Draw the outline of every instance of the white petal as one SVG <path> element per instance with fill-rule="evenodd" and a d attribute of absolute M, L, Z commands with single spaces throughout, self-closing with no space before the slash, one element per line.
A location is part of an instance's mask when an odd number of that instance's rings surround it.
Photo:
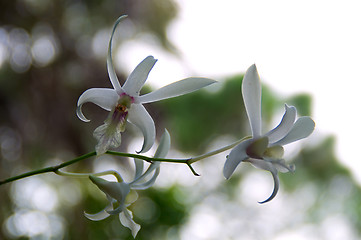
<path fill-rule="evenodd" d="M 114 198 L 113 200 L 109 195 L 106 195 L 109 202 L 109 204 L 106 208 L 99 212 L 95 214 L 91 214 L 84 212 L 84 215 L 89 219 L 95 221 L 99 221 L 104 219 L 110 216 L 110 214 L 106 211 L 111 211 L 113 208 L 113 201 L 115 202 Z"/>
<path fill-rule="evenodd" d="M 160 170 L 160 166 L 159 168 L 160 162 L 156 162 L 156 163 L 151 164 L 157 166 L 152 177 L 147 181 L 143 183 L 135 184 L 132 185 L 131 188 L 137 190 L 143 190 L 148 188 L 152 186 L 156 180 L 157 176 L 158 177 Z M 144 176 L 144 177 L 150 173 L 152 169 L 151 169 L 145 173 Z"/>
<path fill-rule="evenodd" d="M 165 158 L 168 153 L 168 152 L 170 149 L 171 144 L 171 140 L 169 132 L 168 132 L 166 128 L 165 131 L 162 136 L 160 141 L 156 152 L 154 156 L 156 158 Z"/>
<path fill-rule="evenodd" d="M 147 103 L 157 101 L 182 95 L 198 90 L 209 85 L 218 82 L 216 81 L 211 79 L 203 78 L 188 78 L 170 84 L 150 93 L 143 95 L 138 98 L 140 103 Z"/>
<path fill-rule="evenodd" d="M 95 221 L 99 221 L 104 219 L 110 216 L 110 214 L 106 212 L 106 210 L 105 209 L 95 214 L 89 214 L 85 212 L 84 213 L 85 216 L 89 219 Z M 108 208 L 108 207 L 106 208 L 107 210 Z"/>
<path fill-rule="evenodd" d="M 145 82 L 148 77 L 149 73 L 155 64 L 157 60 L 152 56 L 148 56 L 140 63 L 137 66 L 129 76 L 122 88 L 125 93 L 131 96 L 139 96 L 139 92 L 143 86 Z"/>
<path fill-rule="evenodd" d="M 275 128 L 266 134 L 268 137 L 271 144 L 281 139 L 287 135 L 287 134 L 291 129 L 292 128 L 295 121 L 296 115 L 296 108 L 292 106 L 290 107 L 289 108 L 286 104 L 285 106 L 285 112 L 281 121 L 279 125 Z"/>
<path fill-rule="evenodd" d="M 117 19 L 115 23 L 112 31 L 110 40 L 109 42 L 107 60 L 107 64 L 108 74 L 113 87 L 118 93 L 119 94 L 123 92 L 116 74 L 114 68 L 112 58 L 112 42 L 113 38 L 116 28 L 120 22 L 122 20 L 126 17 L 128 16 L 124 15 Z"/>
<path fill-rule="evenodd" d="M 295 165 L 291 164 L 292 165 L 287 165 L 284 159 L 273 159 L 265 157 L 264 160 L 272 164 L 273 168 L 268 169 L 264 169 L 269 171 L 273 169 L 274 169 L 278 171 L 283 173 L 290 172 L 294 172 L 295 170 Z"/>
<path fill-rule="evenodd" d="M 151 187 L 154 183 L 156 179 L 159 174 L 160 162 L 153 162 L 148 168 L 144 174 L 134 179 L 134 181 L 130 183 L 133 189 L 145 189 Z M 164 158 L 167 154 L 170 148 L 170 137 L 169 133 L 165 128 L 165 130 L 164 134 L 163 134 L 156 152 L 154 156 L 156 158 Z M 140 180 L 141 181 L 155 169 L 155 173 L 154 173 L 152 178 L 145 183 L 139 184 Z"/>
<path fill-rule="evenodd" d="M 129 185 L 123 182 L 111 182 L 95 176 L 91 175 L 89 177 L 92 182 L 102 191 L 107 195 L 115 199 L 121 204 L 125 201 L 126 196 L 130 193 L 130 189 Z"/>
<path fill-rule="evenodd" d="M 276 169 L 271 162 L 263 160 L 264 159 L 260 159 L 250 158 L 252 159 L 248 159 L 244 162 L 248 162 L 250 163 L 255 167 L 263 170 L 270 171 L 277 171 Z"/>
<path fill-rule="evenodd" d="M 81 109 L 83 104 L 89 102 L 91 102 L 95 104 L 108 111 L 109 111 L 115 106 L 117 101 L 118 101 L 119 96 L 114 89 L 102 88 L 92 88 L 87 90 L 79 97 L 77 105 L 77 114 L 79 118 L 83 121 L 87 122 L 89 121 L 83 114 Z"/>
<path fill-rule="evenodd" d="M 149 165 L 148 169 L 138 178 L 131 182 L 130 185 L 134 186 L 134 184 L 137 184 L 144 179 L 153 171 L 160 167 L 160 163 L 162 162 L 153 162 L 153 163 Z"/>
<path fill-rule="evenodd" d="M 143 173 L 144 165 L 144 161 L 139 159 L 134 158 L 135 168 L 135 175 L 134 179 L 138 179 L 141 175 Z"/>
<path fill-rule="evenodd" d="M 112 147 L 113 148 L 120 146 L 121 142 L 121 132 L 117 130 L 117 127 L 112 127 L 114 126 L 107 123 L 104 123 L 104 124 L 96 128 L 93 133 L 93 136 L 97 139 L 98 143 L 95 148 L 98 156 L 104 153 Z M 113 128 L 114 129 L 109 129 L 109 128 Z"/>
<path fill-rule="evenodd" d="M 267 199 L 261 202 L 258 203 L 262 204 L 270 201 L 277 195 L 279 188 L 279 178 L 277 172 L 278 171 L 271 171 L 272 176 L 274 181 L 274 188 L 272 193 L 270 197 Z"/>
<path fill-rule="evenodd" d="M 142 132 L 144 136 L 144 142 L 142 148 L 138 153 L 143 153 L 148 151 L 153 145 L 155 141 L 155 126 L 154 122 L 152 118 L 146 110 L 141 104 L 132 104 L 131 108 L 129 109 L 128 118 L 129 122 L 130 122 L 137 126 Z"/>
<path fill-rule="evenodd" d="M 132 214 L 128 209 L 124 209 L 119 215 L 119 218 L 122 225 L 130 229 L 134 238 L 135 238 L 141 227 L 140 226 L 140 225 L 134 222 Z"/>
<path fill-rule="evenodd" d="M 313 131 L 315 127 L 315 124 L 313 120 L 309 117 L 300 117 L 295 123 L 292 128 L 286 136 L 277 142 L 276 142 L 272 145 L 285 145 L 304 138 L 308 137 Z"/>
<path fill-rule="evenodd" d="M 237 145 L 230 153 L 226 160 L 223 170 L 223 174 L 226 179 L 229 179 L 238 165 L 244 160 L 248 159 L 249 157 L 246 152 L 246 149 L 253 140 L 254 139 L 249 139 L 247 140 L 246 140 Z"/>
<path fill-rule="evenodd" d="M 245 106 L 251 127 L 253 138 L 257 138 L 261 136 L 261 85 L 258 73 L 255 65 L 251 65 L 253 66 L 249 67 L 244 76 L 242 86 L 242 93 Z"/>
<path fill-rule="evenodd" d="M 277 193 L 279 189 L 279 180 L 276 167 L 270 162 L 262 159 L 249 159 L 245 161 L 252 163 L 251 164 L 255 167 L 268 171 L 270 171 L 273 177 L 274 183 L 274 188 L 272 193 L 270 197 L 267 199 L 258 203 L 262 204 L 272 200 L 277 194 Z"/>

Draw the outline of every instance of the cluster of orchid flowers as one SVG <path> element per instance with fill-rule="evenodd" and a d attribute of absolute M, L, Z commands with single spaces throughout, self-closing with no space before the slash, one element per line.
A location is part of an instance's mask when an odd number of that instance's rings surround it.
<path fill-rule="evenodd" d="M 115 23 L 110 38 L 107 59 L 107 67 L 110 80 L 113 88 L 92 88 L 87 90 L 79 97 L 77 105 L 77 115 L 83 121 L 88 122 L 82 111 L 82 104 L 90 102 L 110 112 L 103 124 L 94 130 L 94 136 L 98 142 L 95 148 L 97 156 L 110 152 L 109 149 L 119 147 L 121 143 L 121 134 L 125 131 L 127 122 L 133 124 L 140 129 L 144 137 L 143 145 L 137 154 L 125 154 L 121 156 L 133 156 L 135 167 L 134 179 L 129 182 L 125 182 L 120 174 L 113 170 L 97 173 L 88 174 L 66 173 L 59 169 L 89 156 L 80 157 L 66 164 L 59 165 L 53 168 L 47 169 L 61 175 L 88 177 L 107 197 L 109 204 L 101 211 L 95 214 L 84 213 L 86 217 L 97 222 L 112 215 L 119 215 L 120 222 L 132 232 L 134 238 L 140 229 L 140 225 L 134 222 L 132 213 L 127 207 L 138 198 L 135 190 L 143 190 L 152 186 L 159 174 L 161 162 L 173 162 L 186 163 L 195 175 L 191 164 L 202 159 L 209 157 L 224 151 L 232 149 L 227 157 L 223 170 L 224 178 L 229 179 L 239 164 L 246 161 L 256 167 L 270 172 L 274 180 L 274 188 L 270 197 L 259 203 L 264 203 L 273 199 L 277 194 L 279 187 L 278 171 L 285 172 L 293 172 L 295 167 L 286 164 L 283 158 L 284 150 L 283 146 L 290 143 L 307 137 L 313 132 L 315 125 L 314 121 L 309 117 L 301 117 L 296 119 L 296 107 L 285 105 L 285 112 L 279 125 L 267 133 L 262 134 L 261 103 L 261 85 L 259 76 L 255 65 L 250 66 L 244 76 L 242 83 L 242 94 L 251 129 L 253 135 L 241 139 L 229 145 L 197 157 L 181 160 L 165 158 L 170 148 L 170 134 L 165 130 L 153 158 L 143 156 L 138 153 L 145 153 L 151 149 L 155 142 L 156 131 L 154 121 L 145 108 L 143 104 L 179 96 L 195 91 L 217 82 L 207 78 L 189 78 L 181 80 L 144 95 L 140 95 L 140 91 L 157 60 L 152 56 L 147 57 L 133 70 L 122 87 L 115 72 L 112 60 L 112 42 L 115 31 L 120 21 L 127 16 L 121 16 Z M 108 181 L 101 177 L 107 175 L 113 175 L 117 181 Z M 11 179 L 6 182 L 37 174 L 38 172 Z M 144 171 L 144 159 L 150 163 L 148 168 Z"/>

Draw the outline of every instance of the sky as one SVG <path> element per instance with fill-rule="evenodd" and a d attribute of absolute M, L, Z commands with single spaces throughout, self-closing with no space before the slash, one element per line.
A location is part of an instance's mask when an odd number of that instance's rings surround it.
<path fill-rule="evenodd" d="M 169 39 L 180 49 L 181 60 L 152 46 L 152 39 L 146 36 L 140 41 L 148 43 L 141 46 L 134 41 L 123 46 L 121 59 L 128 59 L 119 65 L 128 66 L 129 71 L 143 58 L 145 52 L 149 52 L 159 59 L 149 78 L 148 82 L 158 87 L 191 75 L 208 77 L 220 80 L 235 74 L 244 73 L 251 64 L 255 63 L 263 83 L 267 84 L 277 93 L 285 97 L 300 93 L 310 93 L 313 98 L 313 111 L 312 116 L 316 123 L 316 131 L 313 136 L 324 137 L 330 134 L 337 136 L 336 154 L 343 164 L 350 167 L 356 179 L 361 184 L 361 160 L 358 156 L 358 145 L 357 136 L 361 134 L 359 102 L 359 87 L 361 63 L 361 5 L 359 1 L 347 0 L 343 1 L 305 0 L 301 1 L 279 0 L 272 1 L 262 0 L 243 1 L 239 0 L 225 0 L 221 2 L 214 0 L 177 0 L 181 12 L 168 28 Z"/>

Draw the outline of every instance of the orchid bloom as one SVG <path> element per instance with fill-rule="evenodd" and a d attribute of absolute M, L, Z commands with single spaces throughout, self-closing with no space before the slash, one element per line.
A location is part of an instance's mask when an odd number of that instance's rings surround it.
<path fill-rule="evenodd" d="M 283 146 L 296 141 L 307 137 L 313 132 L 315 125 L 314 121 L 309 117 L 301 117 L 296 120 L 296 107 L 285 105 L 285 112 L 279 125 L 262 136 L 261 129 L 262 122 L 261 115 L 261 85 L 258 73 L 255 65 L 253 65 L 247 70 L 243 79 L 242 88 L 242 92 L 244 103 L 250 124 L 252 133 L 252 137 L 238 144 L 230 153 L 224 165 L 223 173 L 226 179 L 229 179 L 238 165 L 242 162 L 248 162 L 258 168 L 269 171 L 272 175 L 274 180 L 274 189 L 270 197 L 261 203 L 267 202 L 273 199 L 277 194 L 279 187 L 278 171 L 285 172 L 293 171 L 295 169 L 291 166 L 287 166 L 282 158 L 284 151 Z"/>
<path fill-rule="evenodd" d="M 160 162 L 153 162 L 143 174 L 144 160 L 134 159 L 135 165 L 135 173 L 134 180 L 128 183 L 124 182 L 119 173 L 115 174 L 119 182 L 110 182 L 95 176 L 90 176 L 91 181 L 102 191 L 106 194 L 106 196 L 109 201 L 109 205 L 101 211 L 95 214 L 91 214 L 85 213 L 85 215 L 88 219 L 96 221 L 102 220 L 110 216 L 119 214 L 120 223 L 130 229 L 134 238 L 140 229 L 140 225 L 134 222 L 132 212 L 126 208 L 136 200 L 137 196 L 135 192 L 135 198 L 129 200 L 131 190 L 142 190 L 151 187 L 154 183 L 160 172 Z M 162 137 L 157 150 L 154 156 L 156 158 L 164 158 L 167 154 L 170 148 L 170 136 L 167 130 L 166 130 Z M 150 173 L 154 173 L 149 179 L 145 179 Z"/>
<path fill-rule="evenodd" d="M 87 102 L 91 102 L 110 112 L 103 125 L 96 128 L 93 135 L 98 141 L 96 151 L 98 155 L 105 153 L 111 147 L 118 147 L 121 143 L 121 132 L 125 131 L 126 122 L 129 121 L 138 127 L 142 132 L 144 136 L 143 148 L 137 153 L 146 152 L 153 146 L 155 139 L 155 125 L 152 118 L 142 104 L 149 103 L 186 94 L 200 89 L 217 81 L 205 78 L 187 78 L 168 85 L 145 95 L 139 96 L 140 91 L 157 60 L 152 56 L 146 57 L 133 71 L 129 76 L 123 86 L 121 86 L 115 72 L 112 60 L 112 41 L 116 28 L 120 21 L 127 16 L 121 16 L 115 23 L 111 35 L 108 49 L 107 64 L 108 74 L 113 87 L 112 89 L 108 88 L 92 88 L 87 90 L 79 97 L 77 105 L 77 115 L 83 121 L 88 122 L 89 120 L 82 114 L 82 105 Z"/>

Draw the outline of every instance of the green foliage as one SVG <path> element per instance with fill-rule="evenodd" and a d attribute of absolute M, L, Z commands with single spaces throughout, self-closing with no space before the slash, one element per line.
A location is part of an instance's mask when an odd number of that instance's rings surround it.
<path fill-rule="evenodd" d="M 178 233 L 179 229 L 186 220 L 187 219 L 189 206 L 186 205 L 185 201 L 180 200 L 178 195 L 181 190 L 178 186 L 174 186 L 168 189 L 163 189 L 151 188 L 141 193 L 139 200 L 134 204 L 133 209 L 136 214 L 137 212 L 137 208 L 141 208 L 143 216 L 145 211 L 144 211 L 143 207 L 149 207 L 148 211 L 151 211 L 152 211 L 151 218 L 144 216 L 139 218 L 135 213 L 135 221 L 141 224 L 142 228 L 137 239 L 167 239 L 167 235 L 168 231 L 172 230 L 173 235 Z M 150 203 L 144 204 L 143 198 L 147 198 L 147 201 L 151 201 L 151 205 Z"/>
<path fill-rule="evenodd" d="M 164 108 L 165 116 L 168 122 L 167 128 L 172 129 L 172 134 L 177 137 L 174 142 L 175 146 L 182 151 L 199 153 L 203 151 L 208 143 L 217 136 L 224 134 L 230 134 L 240 136 L 245 132 L 243 123 L 246 119 L 240 87 L 241 81 L 241 77 L 237 76 L 225 82 L 221 89 L 214 93 L 210 93 L 205 91 L 201 91 L 183 96 L 182 98 L 177 98 L 164 101 L 162 107 Z"/>
<path fill-rule="evenodd" d="M 311 110 L 312 107 L 311 102 L 312 104 L 312 99 L 310 95 L 308 94 L 299 94 L 294 96 L 293 96 L 287 100 L 287 103 L 296 107 L 299 115 L 302 116 L 310 116 L 312 115 L 312 111 Z"/>

